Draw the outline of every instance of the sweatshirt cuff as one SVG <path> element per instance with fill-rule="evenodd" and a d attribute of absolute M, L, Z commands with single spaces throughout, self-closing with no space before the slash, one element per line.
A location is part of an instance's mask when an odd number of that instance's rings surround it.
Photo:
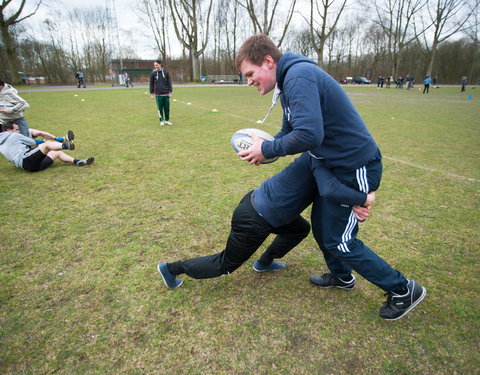
<path fill-rule="evenodd" d="M 261 149 L 263 155 L 267 160 L 276 156 L 273 151 L 273 141 L 264 141 L 262 144 Z"/>

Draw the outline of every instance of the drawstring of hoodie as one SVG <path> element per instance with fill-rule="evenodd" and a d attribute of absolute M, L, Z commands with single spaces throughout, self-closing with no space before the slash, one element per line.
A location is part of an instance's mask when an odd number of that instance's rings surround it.
<path fill-rule="evenodd" d="M 278 100 L 281 90 L 279 89 L 277 83 L 275 86 L 273 95 L 272 100 L 272 104 L 268 111 L 267 112 L 263 120 L 262 119 L 262 123 L 264 123 L 271 112 L 276 104 Z"/>

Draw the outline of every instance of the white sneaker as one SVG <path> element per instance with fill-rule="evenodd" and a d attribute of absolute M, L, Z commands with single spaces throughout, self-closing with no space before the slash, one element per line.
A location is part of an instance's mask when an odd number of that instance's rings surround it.
<path fill-rule="evenodd" d="M 173 125 L 173 123 L 169 121 L 165 121 L 165 124 L 168 125 Z"/>
<path fill-rule="evenodd" d="M 165 124 L 165 122 L 164 121 L 160 121 L 160 126 L 164 126 Z"/>

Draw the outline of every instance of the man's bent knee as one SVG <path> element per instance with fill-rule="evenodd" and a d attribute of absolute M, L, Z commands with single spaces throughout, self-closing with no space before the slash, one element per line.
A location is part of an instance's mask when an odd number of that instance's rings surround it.
<path fill-rule="evenodd" d="M 60 157 L 60 156 L 62 152 L 60 151 L 49 151 L 46 155 L 50 157 L 53 161 L 54 160 Z"/>

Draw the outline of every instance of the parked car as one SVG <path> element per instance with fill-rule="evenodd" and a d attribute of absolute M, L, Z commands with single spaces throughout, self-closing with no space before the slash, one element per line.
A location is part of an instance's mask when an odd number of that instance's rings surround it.
<path fill-rule="evenodd" d="M 358 84 L 370 84 L 371 82 L 371 81 L 364 77 L 357 77 L 353 79 L 353 83 Z"/>
<path fill-rule="evenodd" d="M 340 83 L 345 84 L 351 83 L 353 79 L 353 77 L 345 77 L 341 79 L 340 82 Z"/>

